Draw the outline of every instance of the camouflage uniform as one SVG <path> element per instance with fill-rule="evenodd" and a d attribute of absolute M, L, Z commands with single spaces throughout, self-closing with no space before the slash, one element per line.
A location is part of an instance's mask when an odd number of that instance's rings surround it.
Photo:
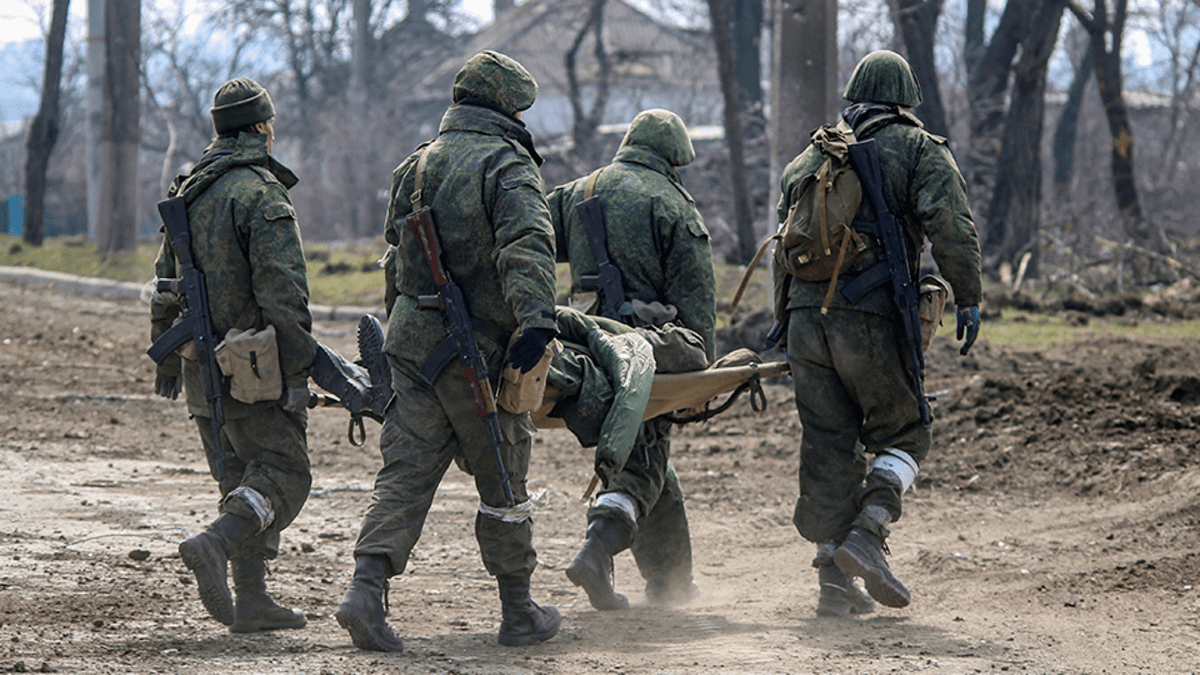
<path fill-rule="evenodd" d="M 915 389 L 902 353 L 903 345 L 890 283 L 877 287 L 854 303 L 841 293 L 864 270 L 876 263 L 877 242 L 870 241 L 868 249 L 839 278 L 827 315 L 821 312 L 829 281 L 806 282 L 788 276 L 775 266 L 776 284 L 791 283 L 779 307 L 788 326 L 786 347 L 795 385 L 795 399 L 803 429 L 801 441 L 800 492 L 793 523 L 805 538 L 821 545 L 816 566 L 831 565 L 832 550 L 844 541 L 853 527 L 861 527 L 882 539 L 887 537 L 886 521 L 899 520 L 904 486 L 886 471 L 869 470 L 865 453 L 882 455 L 897 449 L 919 464 L 927 455 L 931 442 L 930 429 L 921 423 Z M 950 282 L 959 305 L 978 304 L 981 295 L 980 258 L 977 235 L 967 200 L 965 184 L 944 138 L 925 132 L 919 120 L 905 108 L 920 102 L 918 88 L 914 100 L 911 90 L 880 95 L 886 102 L 859 101 L 842 114 L 860 140 L 875 139 L 882 168 L 884 199 L 904 231 L 914 281 L 926 237 L 933 243 L 932 253 L 942 275 Z M 816 172 L 824 158 L 812 144 L 783 170 L 778 215 L 782 223 L 787 217 L 793 188 L 806 176 Z M 848 86 L 848 97 L 861 101 L 851 90 L 874 75 L 861 68 Z M 866 194 L 856 219 L 872 221 L 876 215 Z M 863 59 L 865 65 L 878 65 L 881 52 Z M 882 54 L 893 63 L 900 57 L 890 53 Z"/>
<path fill-rule="evenodd" d="M 674 167 L 688 164 L 696 157 L 681 119 L 666 110 L 648 110 L 635 117 L 612 163 L 601 169 L 593 190 L 602 200 L 610 261 L 620 271 L 627 300 L 668 305 L 678 311 L 673 320 L 701 336 L 710 362 L 713 358 L 715 317 L 714 274 L 709 234 L 692 198 L 682 184 Z M 645 422 L 643 433 L 623 471 L 606 483 L 597 503 L 588 513 L 589 524 L 601 518 L 620 518 L 630 530 L 628 543 L 614 542 L 618 549 L 629 547 L 647 584 L 647 596 L 669 602 L 693 593 L 690 537 L 680 484 L 669 458 L 671 422 L 660 419 Z M 588 236 L 574 208 L 584 197 L 588 176 L 556 188 L 549 197 L 551 216 L 555 224 L 559 260 L 570 262 L 573 295 L 586 291 L 580 277 L 596 273 L 597 266 Z M 632 497 L 637 516 L 605 504 L 605 494 Z M 630 317 L 634 323 L 649 323 L 642 318 Z"/>
<path fill-rule="evenodd" d="M 418 297 L 436 292 L 431 270 L 404 218 L 414 210 L 411 198 L 419 159 L 424 155 L 422 204 L 431 207 L 446 270 L 461 289 L 477 330 L 475 336 L 495 388 L 511 334 L 533 328 L 554 332 L 554 244 L 536 155 L 529 132 L 512 113 L 531 106 L 537 86 L 516 61 L 486 51 L 470 60 L 459 75 L 454 94 L 456 103 L 444 114 L 437 139 L 422 145 L 395 170 L 384 234 L 395 248 L 395 292 L 384 350 L 391 366 L 395 398 L 387 412 L 380 440 L 383 461 L 354 551 L 360 566 L 386 558 L 385 577 L 403 572 L 442 477 L 453 460 L 473 477 L 481 499 L 475 530 L 485 568 L 504 584 L 506 579 L 524 579 L 527 600 L 528 580 L 536 566 L 526 482 L 533 427 L 527 414 L 515 415 L 499 410 L 503 439 L 499 449 L 517 506 L 508 509 L 484 427 L 456 352 L 434 351 L 447 338 L 440 310 L 418 307 Z M 368 603 L 353 585 L 337 615 L 360 648 L 398 651 L 400 643 L 382 621 L 373 595 Z M 377 577 L 356 571 L 356 580 Z"/>
<path fill-rule="evenodd" d="M 293 173 L 268 154 L 268 135 L 247 132 L 216 138 L 190 173 L 176 178 L 167 195 L 186 199 L 194 263 L 206 276 L 213 332 L 218 341 L 230 330 L 275 328 L 285 390 L 305 387 L 317 344 L 311 333 L 305 261 L 295 211 L 286 192 L 298 181 Z M 198 364 L 175 354 L 157 367 L 161 378 L 183 378 L 188 409 L 197 424 L 213 476 L 223 497 L 219 511 L 255 524 L 253 535 L 228 548 L 235 563 L 235 582 L 238 560 L 274 559 L 279 551 L 280 534 L 297 516 L 306 500 L 312 482 L 306 440 L 307 411 L 303 407 L 286 412 L 277 400 L 247 404 L 231 398 L 227 381 L 222 396 L 225 419 L 220 441 L 225 457 L 225 477 L 218 477 L 210 413 Z M 157 293 L 152 303 L 152 338 L 157 338 L 170 327 L 180 311 L 178 305 Z M 178 277 L 175 255 L 169 240 L 165 238 L 154 267 L 158 278 Z M 273 519 L 267 518 L 253 493 L 266 498 L 266 511 L 273 511 Z"/>

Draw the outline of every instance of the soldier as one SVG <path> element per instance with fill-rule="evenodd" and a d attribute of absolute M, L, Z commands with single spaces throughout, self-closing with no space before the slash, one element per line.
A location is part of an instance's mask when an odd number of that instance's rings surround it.
<path fill-rule="evenodd" d="M 558 240 L 558 260 L 570 262 L 572 281 L 572 304 L 592 314 L 606 303 L 621 305 L 619 319 L 634 326 L 661 326 L 669 321 L 695 332 L 702 341 L 709 362 L 713 360 L 715 319 L 714 274 L 709 234 L 690 194 L 683 186 L 675 168 L 689 164 L 696 156 L 683 121 L 672 112 L 653 108 L 635 116 L 611 164 L 592 174 L 556 188 L 548 198 Z M 661 418 L 645 422 L 638 442 L 623 470 L 606 482 L 589 512 L 586 540 L 566 571 L 572 582 L 584 588 L 594 608 L 604 610 L 627 608 L 628 599 L 612 589 L 613 556 L 629 547 L 646 582 L 646 600 L 665 605 L 687 602 L 700 591 L 693 582 L 690 537 L 681 487 L 669 459 L 671 423 Z M 598 264 L 589 233 L 576 211 L 576 205 L 591 195 L 599 195 L 603 208 L 603 224 L 608 242 L 621 242 L 606 248 L 611 263 L 619 270 L 625 298 L 606 298 L 583 279 L 597 272 Z"/>
<path fill-rule="evenodd" d="M 274 107 L 267 91 L 252 79 L 240 78 L 224 83 L 216 93 L 211 113 L 217 136 L 188 175 L 177 177 L 167 194 L 186 199 L 194 264 L 206 274 L 213 333 L 222 337 L 230 330 L 274 329 L 283 386 L 267 400 L 249 403 L 232 398 L 227 384 L 222 395 L 225 417 L 219 441 L 224 462 L 219 460 L 198 363 L 173 353 L 156 368 L 155 393 L 174 400 L 185 387 L 189 413 L 195 418 L 213 477 L 219 481 L 220 514 L 203 532 L 179 544 L 180 556 L 195 576 L 200 597 L 208 613 L 236 633 L 306 626 L 304 614 L 277 605 L 265 591 L 266 560 L 278 555 L 281 531 L 294 520 L 307 499 L 311 478 L 306 439 L 308 389 L 306 385 L 317 344 L 311 334 L 305 261 L 295 212 L 287 194 L 298 178 L 272 156 Z M 180 314 L 177 299 L 157 292 L 152 301 L 152 338 L 158 339 Z M 177 277 L 176 257 L 169 241 L 165 239 L 154 267 L 158 278 Z M 236 605 L 226 581 L 227 561 L 232 561 Z"/>
<path fill-rule="evenodd" d="M 852 577 L 862 577 L 872 599 L 894 608 L 908 605 L 910 593 L 892 574 L 884 557 L 887 525 L 901 517 L 901 496 L 912 485 L 931 444 L 930 428 L 922 420 L 914 382 L 902 351 L 904 346 L 890 283 L 883 283 L 851 302 L 845 292 L 863 271 L 877 264 L 877 240 L 838 278 L 827 315 L 822 309 L 829 281 L 801 281 L 776 270 L 776 284 L 791 283 L 785 298 L 786 348 L 795 386 L 795 399 L 802 427 L 798 497 L 793 520 L 803 538 L 816 543 L 820 590 L 817 614 L 840 615 L 873 611 L 874 605 L 854 583 Z M 843 97 L 852 102 L 841 114 L 860 140 L 875 139 L 882 168 L 884 200 L 903 231 L 914 282 L 926 237 L 932 242 L 932 256 L 953 289 L 957 304 L 957 337 L 967 337 L 960 353 L 965 355 L 978 334 L 981 284 L 978 240 L 962 178 L 944 138 L 926 132 L 910 110 L 922 102 L 919 84 L 907 62 L 892 51 L 875 51 L 862 59 L 850 78 Z M 787 218 L 794 187 L 820 167 L 823 155 L 812 145 L 786 166 L 781 179 L 780 221 Z M 856 221 L 875 221 L 873 206 L 865 194 Z M 868 469 L 860 443 L 874 458 Z"/>
<path fill-rule="evenodd" d="M 530 577 L 536 566 L 526 480 L 533 428 L 528 415 L 500 412 L 502 464 L 509 473 L 516 505 L 508 508 L 484 427 L 463 369 L 452 363 L 457 353 L 437 347 L 446 339 L 441 312 L 418 300 L 435 290 L 432 272 L 404 218 L 412 211 L 417 173 L 421 171 L 421 202 L 432 209 L 446 269 L 461 289 L 476 328 L 476 338 L 493 378 L 501 372 L 510 335 L 520 333 L 508 352 L 508 362 L 527 372 L 541 357 L 554 334 L 554 241 L 538 166 L 541 160 L 519 115 L 534 103 L 538 85 L 521 64 L 502 54 L 485 50 L 469 59 L 455 77 L 452 106 L 445 112 L 437 138 L 422 145 L 395 170 L 385 233 L 396 254 L 395 295 L 384 352 L 391 366 L 395 398 L 387 413 L 380 440 L 383 462 L 354 552 L 357 568 L 335 617 L 360 649 L 400 652 L 403 643 L 385 622 L 383 600 L 388 578 L 403 572 L 441 478 L 453 460 L 474 477 L 480 499 L 475 531 L 486 570 L 497 578 L 502 609 L 499 643 L 514 646 L 547 640 L 556 634 L 561 619 L 554 607 L 540 607 L 530 599 Z"/>

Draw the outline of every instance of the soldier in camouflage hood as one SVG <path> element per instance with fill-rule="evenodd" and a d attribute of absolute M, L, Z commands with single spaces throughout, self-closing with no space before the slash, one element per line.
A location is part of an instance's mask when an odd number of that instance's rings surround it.
<path fill-rule="evenodd" d="M 654 109 L 636 115 L 612 162 L 595 173 L 556 188 L 549 197 L 559 260 L 571 263 L 572 304 L 593 314 L 604 299 L 582 279 L 597 272 L 597 263 L 588 234 L 577 213 L 575 206 L 593 193 L 601 198 L 610 261 L 620 272 L 626 297 L 620 300 L 622 321 L 639 326 L 660 326 L 668 322 L 695 332 L 711 362 L 713 356 L 715 319 L 714 274 L 709 234 L 692 198 L 682 184 L 675 168 L 690 163 L 696 155 L 682 120 L 670 111 Z M 671 423 L 661 418 L 645 422 L 642 433 L 624 469 L 612 476 L 601 475 L 605 482 L 594 507 L 589 510 L 586 541 L 566 572 L 573 582 L 585 589 L 594 608 L 615 610 L 629 606 L 625 596 L 612 591 L 612 556 L 630 547 L 646 584 L 647 600 L 662 605 L 690 600 L 699 591 L 693 581 L 690 539 L 682 492 L 669 458 Z"/>
<path fill-rule="evenodd" d="M 889 535 L 887 524 L 900 518 L 902 494 L 911 486 L 932 444 L 930 429 L 922 423 L 914 385 L 902 353 L 904 345 L 890 283 L 883 283 L 857 296 L 859 274 L 878 263 L 879 243 L 866 236 L 868 247 L 839 277 L 827 313 L 822 312 L 829 281 L 800 281 L 776 267 L 777 319 L 787 326 L 786 346 L 802 428 L 799 477 L 800 491 L 793 520 L 801 535 L 819 547 L 815 560 L 821 587 L 817 610 L 822 616 L 869 612 L 875 605 L 852 581 L 861 576 L 871 597 L 892 608 L 908 605 L 910 592 L 893 576 L 883 555 L 883 540 Z M 843 96 L 853 102 L 841 115 L 859 140 L 874 139 L 879 149 L 885 201 L 903 231 L 914 283 L 926 238 L 932 243 L 932 255 L 958 302 L 958 338 L 966 337 L 964 355 L 976 338 L 981 287 L 979 246 L 963 180 L 944 138 L 926 132 L 909 108 L 922 102 L 919 83 L 905 60 L 893 52 L 877 51 L 865 56 L 852 75 Z M 781 179 L 780 222 L 786 220 L 795 187 L 823 164 L 822 154 L 812 145 L 786 166 Z M 856 221 L 875 221 L 874 208 L 865 194 Z M 856 448 L 860 443 L 874 458 L 870 465 Z"/>
<path fill-rule="evenodd" d="M 209 410 L 198 364 L 175 353 L 157 367 L 155 392 L 172 400 L 185 388 L 188 411 L 195 419 L 222 497 L 219 516 L 204 531 L 180 544 L 181 558 L 195 575 L 205 610 L 236 633 L 305 626 L 304 614 L 276 605 L 265 590 L 265 560 L 277 556 L 281 531 L 292 522 L 305 502 L 312 482 L 306 442 L 307 379 L 317 346 L 312 336 L 305 263 L 297 221 L 287 190 L 297 182 L 294 174 L 272 157 L 274 107 L 267 92 L 255 81 L 241 77 L 223 84 L 216 94 L 211 114 L 218 135 L 189 174 L 176 178 L 167 195 L 186 199 L 194 263 L 206 276 L 213 331 L 219 340 L 227 331 L 274 328 L 283 384 L 272 400 L 247 403 L 232 398 L 227 384 L 222 393 L 226 421 L 221 431 L 225 476 L 219 476 Z M 152 339 L 163 334 L 179 315 L 178 298 L 156 293 L 152 301 Z M 176 255 L 165 237 L 154 268 L 158 278 L 178 277 Z M 226 582 L 227 559 L 232 562 L 236 605 Z"/>
<path fill-rule="evenodd" d="M 518 114 L 535 102 L 537 83 L 517 61 L 496 52 L 483 52 L 469 59 L 455 78 L 453 104 L 444 115 L 437 138 L 422 145 L 395 170 L 384 234 L 394 248 L 392 301 L 385 352 L 391 367 L 395 397 L 387 412 L 380 440 L 383 461 L 355 548 L 356 572 L 335 616 L 360 649 L 399 652 L 403 645 L 384 620 L 383 592 L 389 577 L 403 573 L 440 481 L 452 461 L 473 475 L 480 498 L 475 530 L 486 570 L 497 578 L 502 602 L 501 645 L 526 645 L 553 637 L 561 621 L 554 607 L 540 607 L 530 599 L 529 583 L 536 564 L 526 480 L 533 428 L 527 414 L 498 413 L 503 435 L 500 452 L 516 505 L 508 508 L 486 432 L 452 342 L 446 350 L 442 313 L 417 299 L 435 293 L 434 277 L 405 218 L 413 211 L 417 173 L 421 173 L 420 203 L 431 208 L 447 272 L 461 289 L 494 385 L 505 361 L 527 372 L 540 358 L 554 333 L 554 241 L 538 166 L 541 161 Z M 506 355 L 510 336 L 519 334 Z"/>

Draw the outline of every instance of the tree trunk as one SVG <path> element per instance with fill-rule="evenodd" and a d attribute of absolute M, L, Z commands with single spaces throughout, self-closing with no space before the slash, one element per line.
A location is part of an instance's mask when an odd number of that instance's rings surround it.
<path fill-rule="evenodd" d="M 603 11 L 606 0 L 593 0 L 586 21 L 581 27 L 564 59 L 568 81 L 569 97 L 573 115 L 572 138 L 577 155 L 591 164 L 603 161 L 597 156 L 596 134 L 606 108 L 609 95 L 610 66 L 603 40 Z M 594 52 L 598 67 L 595 96 L 590 112 L 585 112 L 582 87 L 578 77 L 577 54 L 589 31 L 594 34 Z"/>
<path fill-rule="evenodd" d="M 62 64 L 69 0 L 54 0 L 51 24 L 46 46 L 45 65 L 41 101 L 26 140 L 27 157 L 25 171 L 26 187 L 23 241 L 34 246 L 42 245 L 44 236 L 46 177 L 50 156 L 58 138 L 60 113 L 59 106 Z"/>
<path fill-rule="evenodd" d="M 369 66 L 369 21 L 371 10 L 371 0 L 353 0 L 352 13 L 352 45 L 350 82 L 348 90 L 349 117 L 356 129 L 363 130 L 367 128 L 367 73 Z M 347 172 L 352 180 L 347 196 L 350 201 L 349 215 L 351 231 L 360 237 L 368 237 L 378 224 L 372 222 L 370 205 L 372 201 L 370 178 L 366 174 L 369 167 L 367 159 L 369 139 L 364 133 L 351 133 L 351 144 L 352 156 L 347 157 Z"/>
<path fill-rule="evenodd" d="M 734 57 L 728 10 L 728 0 L 707 0 L 717 55 L 724 107 L 724 128 L 730 159 L 730 171 L 733 188 L 734 215 L 738 237 L 738 262 L 748 263 L 753 256 L 756 248 L 756 240 L 749 200 L 744 157 L 743 128 L 738 84 L 734 72 Z"/>
<path fill-rule="evenodd" d="M 1044 125 L 1045 91 L 1048 62 L 1054 48 L 1066 0 L 1033 0 L 1023 13 L 1021 55 L 1015 68 L 1010 104 L 1005 119 L 996 186 L 988 212 L 988 226 L 983 248 L 989 252 L 988 267 L 995 266 L 1006 259 L 1016 265 L 1016 259 L 1026 251 L 1033 253 L 1026 276 L 1037 276 L 1038 250 L 1037 241 L 1040 223 L 1041 171 L 1040 148 Z"/>
<path fill-rule="evenodd" d="M 1075 157 L 1074 152 L 1079 119 L 1087 86 L 1094 73 L 1094 58 L 1089 38 L 1089 44 L 1074 74 L 1067 98 L 1056 125 L 1052 143 L 1052 153 L 1054 164 L 1054 184 L 1058 197 L 1065 197 L 1067 188 L 1073 175 Z"/>
<path fill-rule="evenodd" d="M 1026 0 L 1007 0 L 1000 21 L 988 44 L 983 42 L 983 13 L 986 8 L 986 0 L 969 0 L 964 58 L 968 66 L 968 93 L 970 117 L 970 136 L 968 152 L 968 191 L 974 204 L 990 204 L 994 190 L 1009 80 L 1014 57 L 1020 44 L 1020 17 L 1025 8 Z M 985 216 L 980 223 L 985 230 L 988 222 Z"/>
<path fill-rule="evenodd" d="M 102 172 L 101 153 L 104 101 L 105 57 L 105 0 L 88 0 L 88 17 L 86 109 L 87 113 L 85 136 L 86 149 L 85 153 L 87 220 L 88 235 L 90 240 L 99 243 L 102 230 L 107 233 L 107 216 L 102 206 L 101 192 Z"/>
<path fill-rule="evenodd" d="M 99 235 L 98 252 L 104 255 L 131 251 L 135 248 L 138 225 L 137 192 L 138 180 L 140 64 L 140 0 L 110 0 L 105 16 L 106 32 L 106 72 L 104 96 L 104 119 L 101 141 L 101 207 L 107 217 L 100 221 L 107 229 Z"/>
<path fill-rule="evenodd" d="M 734 0 L 734 22 L 733 27 L 735 51 L 734 58 L 735 76 L 739 86 L 743 109 L 761 107 L 763 96 L 760 54 L 763 19 L 763 0 Z"/>
<path fill-rule="evenodd" d="M 948 128 L 935 64 L 934 49 L 937 24 L 944 0 L 895 0 L 896 22 L 902 35 L 909 63 L 917 77 L 921 86 L 923 102 L 915 111 L 930 132 L 943 136 L 948 136 Z"/>

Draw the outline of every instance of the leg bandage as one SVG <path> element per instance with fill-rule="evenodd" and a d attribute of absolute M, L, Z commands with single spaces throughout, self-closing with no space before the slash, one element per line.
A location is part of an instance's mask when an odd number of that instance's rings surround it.
<path fill-rule="evenodd" d="M 891 472 L 898 478 L 902 488 L 901 492 L 904 493 L 912 486 L 919 471 L 918 462 L 906 452 L 893 448 L 887 448 L 877 455 L 871 466 L 871 471 L 880 470 Z"/>
<path fill-rule="evenodd" d="M 230 492 L 224 499 L 240 498 L 250 506 L 259 520 L 260 525 L 259 532 L 266 530 L 274 521 L 275 515 L 270 500 L 265 496 L 252 488 L 240 486 Z"/>
<path fill-rule="evenodd" d="M 619 510 L 627 514 L 632 522 L 638 521 L 638 508 L 636 502 L 627 494 L 619 492 L 600 494 L 596 501 L 596 506 L 602 506 Z"/>
<path fill-rule="evenodd" d="M 543 506 L 548 502 L 547 492 L 543 489 L 531 496 L 527 501 L 516 504 L 512 507 L 495 507 L 487 504 L 480 499 L 477 511 L 484 515 L 508 523 L 521 523 L 529 520 L 533 509 L 539 506 Z"/>

